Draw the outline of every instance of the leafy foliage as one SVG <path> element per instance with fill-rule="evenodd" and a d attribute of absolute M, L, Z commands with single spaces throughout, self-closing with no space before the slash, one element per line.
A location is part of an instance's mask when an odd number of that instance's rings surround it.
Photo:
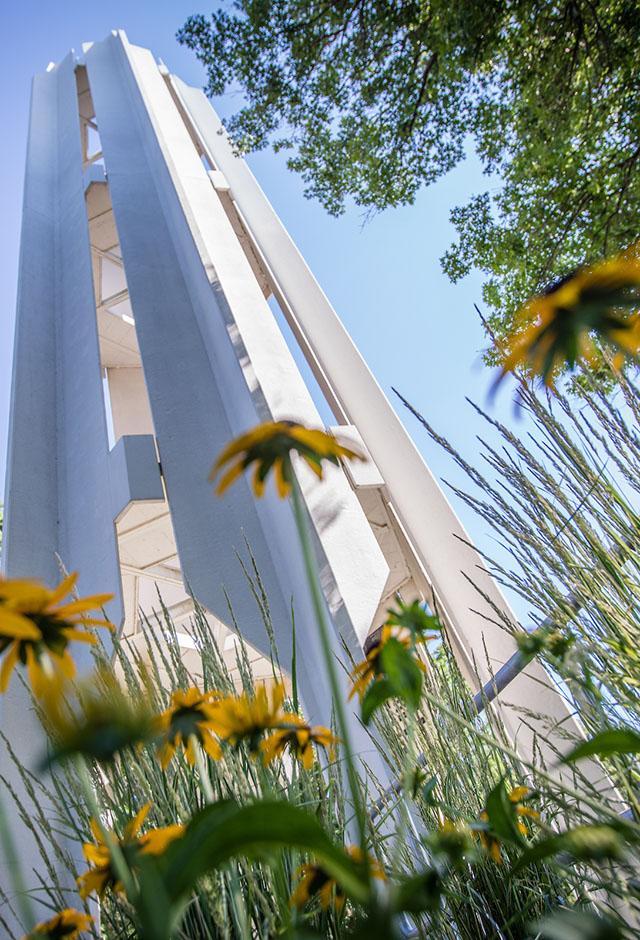
<path fill-rule="evenodd" d="M 628 246 L 638 237 L 640 81 L 636 65 L 640 20 L 635 0 L 558 0 L 488 0 L 484 3 L 356 0 L 338 5 L 304 0 L 241 0 L 231 8 L 189 17 L 177 37 L 194 51 L 207 69 L 209 95 L 240 86 L 247 103 L 226 124 L 241 150 L 260 149 L 272 141 L 276 149 L 290 149 L 289 167 L 303 175 L 308 195 L 319 199 L 332 214 L 342 212 L 347 198 L 373 210 L 412 202 L 419 188 L 443 176 L 464 158 L 469 135 L 487 174 L 499 174 L 503 185 L 491 186 L 451 212 L 459 238 L 442 259 L 445 272 L 455 281 L 476 267 L 485 273 L 484 300 L 492 307 L 491 326 L 501 336 L 513 313 L 527 298 L 575 267 Z"/>

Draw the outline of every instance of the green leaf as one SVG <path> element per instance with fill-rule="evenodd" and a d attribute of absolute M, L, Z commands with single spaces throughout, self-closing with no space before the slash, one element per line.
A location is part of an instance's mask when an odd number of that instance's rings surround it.
<path fill-rule="evenodd" d="M 182 904 L 171 904 L 166 887 L 162 879 L 157 860 L 149 856 L 140 856 L 137 873 L 140 891 L 136 903 L 136 912 L 139 924 L 141 940 L 170 940 L 173 931 L 173 927 L 182 911 Z"/>
<path fill-rule="evenodd" d="M 443 628 L 439 618 L 426 612 L 422 602 L 415 600 L 410 605 L 399 601 L 398 608 L 388 608 L 388 623 L 394 625 L 407 628 L 416 636 L 424 636 L 430 632 L 441 633 Z"/>
<path fill-rule="evenodd" d="M 404 879 L 398 886 L 394 904 L 395 910 L 413 913 L 418 913 L 424 911 L 436 912 L 439 908 L 441 898 L 444 888 L 442 873 L 435 867 L 431 867 L 420 874 Z"/>
<path fill-rule="evenodd" d="M 513 867 L 513 873 L 515 874 L 532 864 L 542 861 L 559 853 L 565 849 L 565 843 L 563 835 L 557 835 L 542 840 L 526 850 L 519 858 Z"/>
<path fill-rule="evenodd" d="M 438 781 L 436 776 L 432 776 L 424 785 L 422 789 L 422 796 L 426 803 L 430 805 L 436 805 L 436 801 L 434 797 L 434 791 Z"/>
<path fill-rule="evenodd" d="M 406 933 L 402 928 L 407 927 L 401 914 L 394 916 L 392 912 L 387 906 L 373 905 L 364 916 L 358 917 L 355 923 L 348 933 L 352 940 L 402 940 Z"/>
<path fill-rule="evenodd" d="M 513 869 L 515 873 L 530 865 L 563 852 L 579 861 L 598 862 L 604 860 L 620 860 L 624 855 L 624 838 L 634 838 L 633 831 L 620 820 L 607 825 L 598 824 L 577 826 L 565 832 L 544 839 L 527 849 L 518 860 Z"/>
<path fill-rule="evenodd" d="M 361 704 L 361 719 L 366 726 L 370 721 L 375 711 L 386 701 L 396 695 L 395 690 L 386 679 L 380 678 L 370 683 L 366 691 Z"/>
<path fill-rule="evenodd" d="M 395 638 L 390 638 L 384 643 L 380 655 L 380 661 L 383 672 L 393 690 L 395 695 L 402 698 L 406 704 L 415 709 L 419 705 L 422 689 L 422 672 L 417 664 L 413 653 Z"/>
<path fill-rule="evenodd" d="M 619 927 L 611 920 L 589 912 L 573 910 L 561 910 L 530 927 L 533 936 L 539 936 L 545 940 L 621 940 L 623 935 Z"/>
<path fill-rule="evenodd" d="M 189 891 L 203 874 L 222 865 L 235 856 L 263 857 L 275 849 L 294 848 L 311 853 L 329 874 L 337 880 L 346 892 L 357 901 L 365 901 L 368 895 L 368 885 L 362 870 L 346 853 L 342 847 L 336 846 L 313 815 L 289 803 L 272 800 L 264 800 L 242 806 L 232 801 L 221 801 L 205 808 L 191 819 L 182 838 L 171 845 L 167 851 L 165 865 L 165 882 L 174 900 Z"/>
<path fill-rule="evenodd" d="M 518 829 L 514 804 L 509 799 L 503 778 L 487 797 L 486 808 L 490 830 L 503 841 L 523 845 L 525 844 L 522 836 Z"/>
<path fill-rule="evenodd" d="M 564 757 L 562 762 L 567 763 L 575 761 L 591 756 L 606 757 L 615 754 L 631 754 L 640 752 L 640 734 L 629 728 L 619 728 L 601 732 L 589 740 L 579 745 Z"/>

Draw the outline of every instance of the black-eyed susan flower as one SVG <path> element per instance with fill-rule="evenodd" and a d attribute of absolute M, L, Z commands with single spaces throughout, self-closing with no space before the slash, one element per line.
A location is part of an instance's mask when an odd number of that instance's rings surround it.
<path fill-rule="evenodd" d="M 161 856 L 168 846 L 183 834 L 185 826 L 178 824 L 152 829 L 141 835 L 139 833 L 151 808 L 151 804 L 147 802 L 125 828 L 121 840 L 115 832 L 110 832 L 111 837 L 116 841 L 129 868 L 134 869 L 138 860 L 141 855 Z M 108 888 L 122 893 L 123 887 L 113 867 L 110 849 L 101 829 L 93 818 L 90 823 L 95 843 L 84 843 L 83 854 L 91 867 L 77 879 L 80 896 L 84 899 L 95 891 L 101 897 Z"/>
<path fill-rule="evenodd" d="M 362 700 L 371 682 L 383 676 L 384 672 L 381 657 L 385 645 L 389 640 L 394 640 L 401 644 L 407 651 L 411 651 L 416 643 L 423 642 L 427 637 L 415 637 L 412 631 L 407 627 L 385 624 L 382 629 L 378 638 L 370 645 L 365 659 L 354 667 L 350 674 L 353 684 L 350 693 L 349 700 L 356 695 Z M 414 661 L 421 670 L 425 670 L 424 663 L 415 656 Z"/>
<path fill-rule="evenodd" d="M 23 940 L 74 940 L 83 932 L 89 929 L 93 923 L 93 918 L 88 914 L 69 908 L 60 912 L 48 920 L 38 923 L 29 935 Z"/>
<path fill-rule="evenodd" d="M 613 364 L 619 367 L 625 356 L 637 357 L 640 347 L 640 248 L 634 246 L 622 254 L 595 265 L 579 269 L 529 301 L 516 315 L 513 339 L 504 351 L 502 367 L 496 385 L 509 372 L 520 366 L 541 377 L 548 386 L 552 386 L 556 374 L 566 363 L 572 368 L 580 358 L 593 363 L 597 355 L 593 340 L 594 335 L 618 352 Z"/>
<path fill-rule="evenodd" d="M 469 825 L 465 822 L 460 820 L 456 821 L 446 818 L 436 831 L 430 834 L 425 840 L 433 855 L 441 859 L 454 868 L 459 868 L 473 856 L 474 850 L 473 833 Z"/>
<path fill-rule="evenodd" d="M 516 826 L 520 835 L 527 837 L 530 833 L 524 819 L 537 820 L 541 817 L 539 813 L 521 802 L 531 795 L 530 789 L 524 786 L 519 786 L 509 791 L 508 800 L 512 805 L 516 820 Z M 479 829 L 477 833 L 480 843 L 496 864 L 502 864 L 502 857 L 501 844 L 495 833 L 491 831 L 488 813 L 484 809 L 479 818 L 485 828 Z"/>
<path fill-rule="evenodd" d="M 346 896 L 339 884 L 322 866 L 316 863 L 308 863 L 301 866 L 297 872 L 299 880 L 290 898 L 291 906 L 300 909 L 315 899 L 319 900 L 321 907 L 327 910 L 332 904 L 339 913 L 344 906 Z M 376 859 L 368 856 L 368 866 L 370 875 L 380 880 L 385 880 L 386 876 L 382 867 Z M 362 863 L 363 857 L 361 849 L 357 846 L 348 846 L 346 851 L 356 863 Z"/>
<path fill-rule="evenodd" d="M 72 689 L 48 688 L 41 699 L 43 718 L 53 744 L 46 763 L 50 765 L 74 754 L 100 762 L 110 762 L 126 748 L 135 747 L 155 738 L 159 732 L 159 721 L 142 698 L 132 699 L 119 684 L 114 675 L 105 668 L 99 668 L 84 683 L 74 685 Z"/>
<path fill-rule="evenodd" d="M 214 692 L 202 692 L 194 687 L 185 691 L 181 690 L 174 691 L 171 697 L 170 707 L 160 716 L 159 723 L 163 739 L 159 749 L 160 762 L 164 770 L 168 766 L 179 746 L 183 745 L 188 763 L 193 766 L 196 762 L 195 749 L 198 743 L 213 760 L 221 759 L 222 751 L 212 728 L 211 721 L 214 716 L 213 703 L 220 696 Z"/>
<path fill-rule="evenodd" d="M 323 464 L 326 460 L 337 466 L 340 458 L 364 460 L 363 456 L 352 449 L 343 445 L 333 436 L 321 430 L 308 428 L 291 421 L 266 422 L 237 438 L 225 447 L 213 466 L 210 476 L 212 482 L 225 465 L 230 464 L 219 481 L 216 492 L 220 495 L 247 469 L 254 463 L 253 488 L 256 498 L 263 495 L 267 476 L 273 468 L 278 493 L 282 499 L 290 493 L 293 482 L 293 473 L 290 454 L 293 450 L 304 460 L 319 478 L 323 478 Z"/>
<path fill-rule="evenodd" d="M 30 682 L 35 693 L 40 696 L 49 686 L 74 676 L 75 665 L 68 649 L 70 642 L 96 643 L 96 637 L 80 627 L 99 626 L 113 629 L 113 625 L 103 618 L 89 617 L 88 613 L 99 609 L 113 597 L 110 593 L 62 602 L 73 590 L 78 575 L 72 573 L 53 590 L 35 581 L 0 578 L 0 654 L 3 658 L 0 674 L 0 692 L 6 691 L 12 671 L 19 661 L 26 666 Z"/>
<path fill-rule="evenodd" d="M 280 683 L 275 683 L 269 687 L 261 684 L 251 695 L 246 692 L 232 696 L 226 696 L 215 701 L 212 706 L 211 727 L 221 740 L 235 747 L 244 741 L 248 743 L 250 751 L 257 753 L 263 733 L 273 729 L 286 722 L 291 718 L 282 708 L 285 696 L 284 686 Z"/>
<path fill-rule="evenodd" d="M 296 716 L 287 716 L 288 723 L 279 728 L 262 741 L 260 747 L 265 764 L 270 763 L 274 758 L 283 754 L 287 751 L 302 763 L 303 767 L 308 770 L 313 766 L 314 758 L 314 746 L 321 746 L 331 754 L 338 740 L 327 727 L 317 726 L 311 726 Z"/>
<path fill-rule="evenodd" d="M 502 857 L 501 844 L 498 838 L 489 830 L 489 817 L 486 811 L 482 810 L 479 817 L 481 823 L 485 828 L 477 829 L 477 835 L 482 847 L 489 855 L 496 864 L 502 864 Z"/>

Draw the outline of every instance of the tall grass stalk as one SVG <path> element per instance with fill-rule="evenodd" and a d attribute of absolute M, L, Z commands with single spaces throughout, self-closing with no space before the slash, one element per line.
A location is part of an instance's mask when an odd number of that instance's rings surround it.
<path fill-rule="evenodd" d="M 575 637 L 575 645 L 562 664 L 551 658 L 547 664 L 563 678 L 589 734 L 625 723 L 640 730 L 640 514 L 637 503 L 640 492 L 640 390 L 627 375 L 610 374 L 615 391 L 606 395 L 588 373 L 582 376 L 582 397 L 542 394 L 523 382 L 518 393 L 518 402 L 534 429 L 520 436 L 478 406 L 472 406 L 502 440 L 494 445 L 478 437 L 484 471 L 473 465 L 440 436 L 423 416 L 411 409 L 429 433 L 466 473 L 472 487 L 450 486 L 451 490 L 489 525 L 502 553 L 485 559 L 496 579 L 524 601 L 531 613 L 527 630 L 546 623 Z M 637 770 L 632 760 L 618 757 L 607 760 L 607 768 L 636 817 L 640 819 Z"/>

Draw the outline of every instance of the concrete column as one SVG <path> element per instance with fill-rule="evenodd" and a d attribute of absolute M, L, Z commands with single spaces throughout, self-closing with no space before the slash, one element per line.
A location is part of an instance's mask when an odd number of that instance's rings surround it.
<path fill-rule="evenodd" d="M 107 612 L 117 625 L 122 619 L 119 570 L 111 505 L 106 426 L 102 394 L 94 298 L 82 169 L 80 128 L 73 58 L 70 54 L 61 64 L 34 79 L 26 169 L 5 506 L 6 510 L 2 559 L 5 576 L 38 578 L 53 587 L 62 578 L 56 554 L 67 569 L 80 571 L 80 593 L 112 592 L 116 595 Z M 0 701 L 2 727 L 23 765 L 34 771 L 44 752 L 44 741 L 28 696 L 15 675 L 8 692 Z M 44 871 L 37 847 L 28 830 L 17 822 L 16 834 L 28 886 L 38 885 L 34 870 Z M 0 750 L 0 771 L 9 781 L 32 816 L 23 784 L 3 746 Z M 91 662 L 86 647 L 73 651 L 81 670 Z M 9 891 L 8 871 L 0 866 L 0 882 Z M 1 795 L 10 816 L 17 819 L 4 791 Z"/>

